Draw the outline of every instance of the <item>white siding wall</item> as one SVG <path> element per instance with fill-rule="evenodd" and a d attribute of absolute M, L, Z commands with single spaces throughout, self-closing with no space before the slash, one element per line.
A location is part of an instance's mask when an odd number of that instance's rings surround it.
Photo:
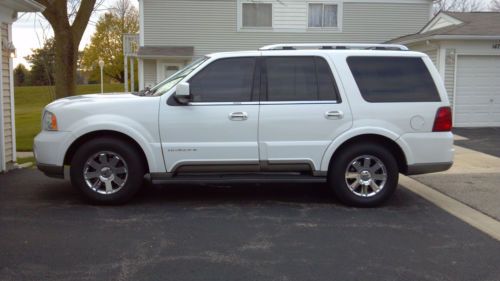
<path fill-rule="evenodd" d="M 237 16 L 237 0 L 143 0 L 144 26 L 144 46 L 195 46 L 195 56 L 222 51 L 255 49 L 268 44 L 288 42 L 357 42 L 380 43 L 397 37 L 416 32 L 426 24 L 429 19 L 431 6 L 431 1 L 399 3 L 361 2 L 342 2 L 343 14 L 342 32 L 332 31 L 313 31 L 304 29 L 300 32 L 293 28 L 303 27 L 307 26 L 307 1 L 287 0 L 273 1 L 275 7 L 274 18 L 275 31 L 238 31 Z M 285 32 L 277 27 L 292 27 L 291 32 Z"/>
<path fill-rule="evenodd" d="M 433 49 L 429 50 L 423 51 L 423 53 L 427 54 L 437 68 L 438 64 L 437 60 L 438 56 L 438 50 L 436 49 Z"/>
<path fill-rule="evenodd" d="M 305 10 L 306 6 L 304 1 L 291 1 L 289 0 L 284 2 L 272 1 L 264 1 L 267 2 L 273 3 L 273 27 L 279 29 L 305 29 L 307 22 L 307 11 Z M 250 2 L 249 0 L 244 2 Z"/>
<path fill-rule="evenodd" d="M 5 162 L 8 164 L 14 160 L 12 150 L 13 145 L 12 138 L 12 125 L 11 106 L 10 83 L 10 78 L 9 61 L 10 57 L 8 51 L 2 49 L 2 75 L 1 79 L 2 87 L 3 91 L 2 92 L 3 100 L 2 98 L 3 112 L 4 142 L 4 148 Z M 1 39 L 9 41 L 8 38 L 8 24 L 4 23 L 0 23 L 1 35 Z"/>

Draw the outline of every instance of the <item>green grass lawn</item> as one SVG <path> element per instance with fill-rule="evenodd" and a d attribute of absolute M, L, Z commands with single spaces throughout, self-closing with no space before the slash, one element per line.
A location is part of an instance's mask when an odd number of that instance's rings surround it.
<path fill-rule="evenodd" d="M 16 143 L 18 151 L 31 151 L 32 149 L 33 139 L 40 130 L 41 122 L 41 116 L 43 108 L 49 103 L 54 100 L 54 86 L 27 86 L 25 87 L 15 87 L 15 111 L 16 133 Z M 92 85 L 77 85 L 77 94 L 100 93 L 100 84 L 94 84 Z M 104 92 L 122 92 L 124 88 L 123 84 L 104 84 Z"/>

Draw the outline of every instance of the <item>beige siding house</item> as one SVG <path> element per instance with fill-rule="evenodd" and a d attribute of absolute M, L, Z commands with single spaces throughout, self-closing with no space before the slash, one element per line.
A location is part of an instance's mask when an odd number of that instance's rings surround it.
<path fill-rule="evenodd" d="M 455 12 L 442 12 L 437 15 L 417 33 L 401 37 L 390 41 L 392 43 L 399 43 L 407 45 L 411 49 L 427 53 L 438 69 L 444 81 L 453 110 L 455 127 L 481 127 L 500 126 L 500 13 L 488 12 L 461 13 Z"/>
<path fill-rule="evenodd" d="M 17 18 L 17 12 L 33 12 L 42 11 L 44 7 L 31 0 L 18 1 L 10 0 L 0 0 L 0 37 L 1 41 L 0 70 L 0 172 L 3 172 L 14 166 L 16 159 L 15 126 L 14 115 L 14 96 L 12 68 L 12 54 L 16 51 L 12 42 L 12 29 L 11 25 Z"/>
<path fill-rule="evenodd" d="M 306 42 L 321 43 L 349 42 L 354 43 L 380 43 L 399 36 L 416 32 L 431 19 L 432 0 L 322 0 L 316 1 L 294 0 L 176 0 L 139 0 L 140 16 L 140 45 L 138 53 L 139 65 L 139 87 L 143 88 L 158 83 L 194 58 L 214 52 L 256 49 L 265 45 L 279 43 L 302 43 Z"/>

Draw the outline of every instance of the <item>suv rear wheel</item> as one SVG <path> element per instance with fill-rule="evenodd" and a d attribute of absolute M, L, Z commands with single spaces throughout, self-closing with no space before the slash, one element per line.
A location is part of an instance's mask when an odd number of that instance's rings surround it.
<path fill-rule="evenodd" d="M 124 203 L 131 199 L 141 187 L 145 172 L 142 155 L 132 146 L 127 142 L 114 138 L 104 137 L 92 140 L 82 145 L 76 152 L 71 162 L 70 174 L 73 186 L 77 187 L 82 194 L 93 203 L 104 204 L 119 204 Z"/>
<path fill-rule="evenodd" d="M 392 153 L 382 146 L 377 144 L 354 144 L 344 149 L 332 160 L 328 177 L 329 183 L 339 200 L 348 205 L 362 207 L 372 207 L 380 205 L 384 202 L 392 195 L 396 188 L 398 183 L 399 171 L 397 163 Z"/>

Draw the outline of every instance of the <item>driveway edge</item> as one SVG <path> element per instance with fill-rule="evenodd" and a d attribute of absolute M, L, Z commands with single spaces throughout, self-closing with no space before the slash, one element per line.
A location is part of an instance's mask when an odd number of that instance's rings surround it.
<path fill-rule="evenodd" d="M 454 216 L 474 227 L 490 236 L 500 242 L 500 222 L 491 217 L 480 212 L 432 188 L 406 176 L 400 175 L 400 184 L 407 189 L 429 201 Z"/>

